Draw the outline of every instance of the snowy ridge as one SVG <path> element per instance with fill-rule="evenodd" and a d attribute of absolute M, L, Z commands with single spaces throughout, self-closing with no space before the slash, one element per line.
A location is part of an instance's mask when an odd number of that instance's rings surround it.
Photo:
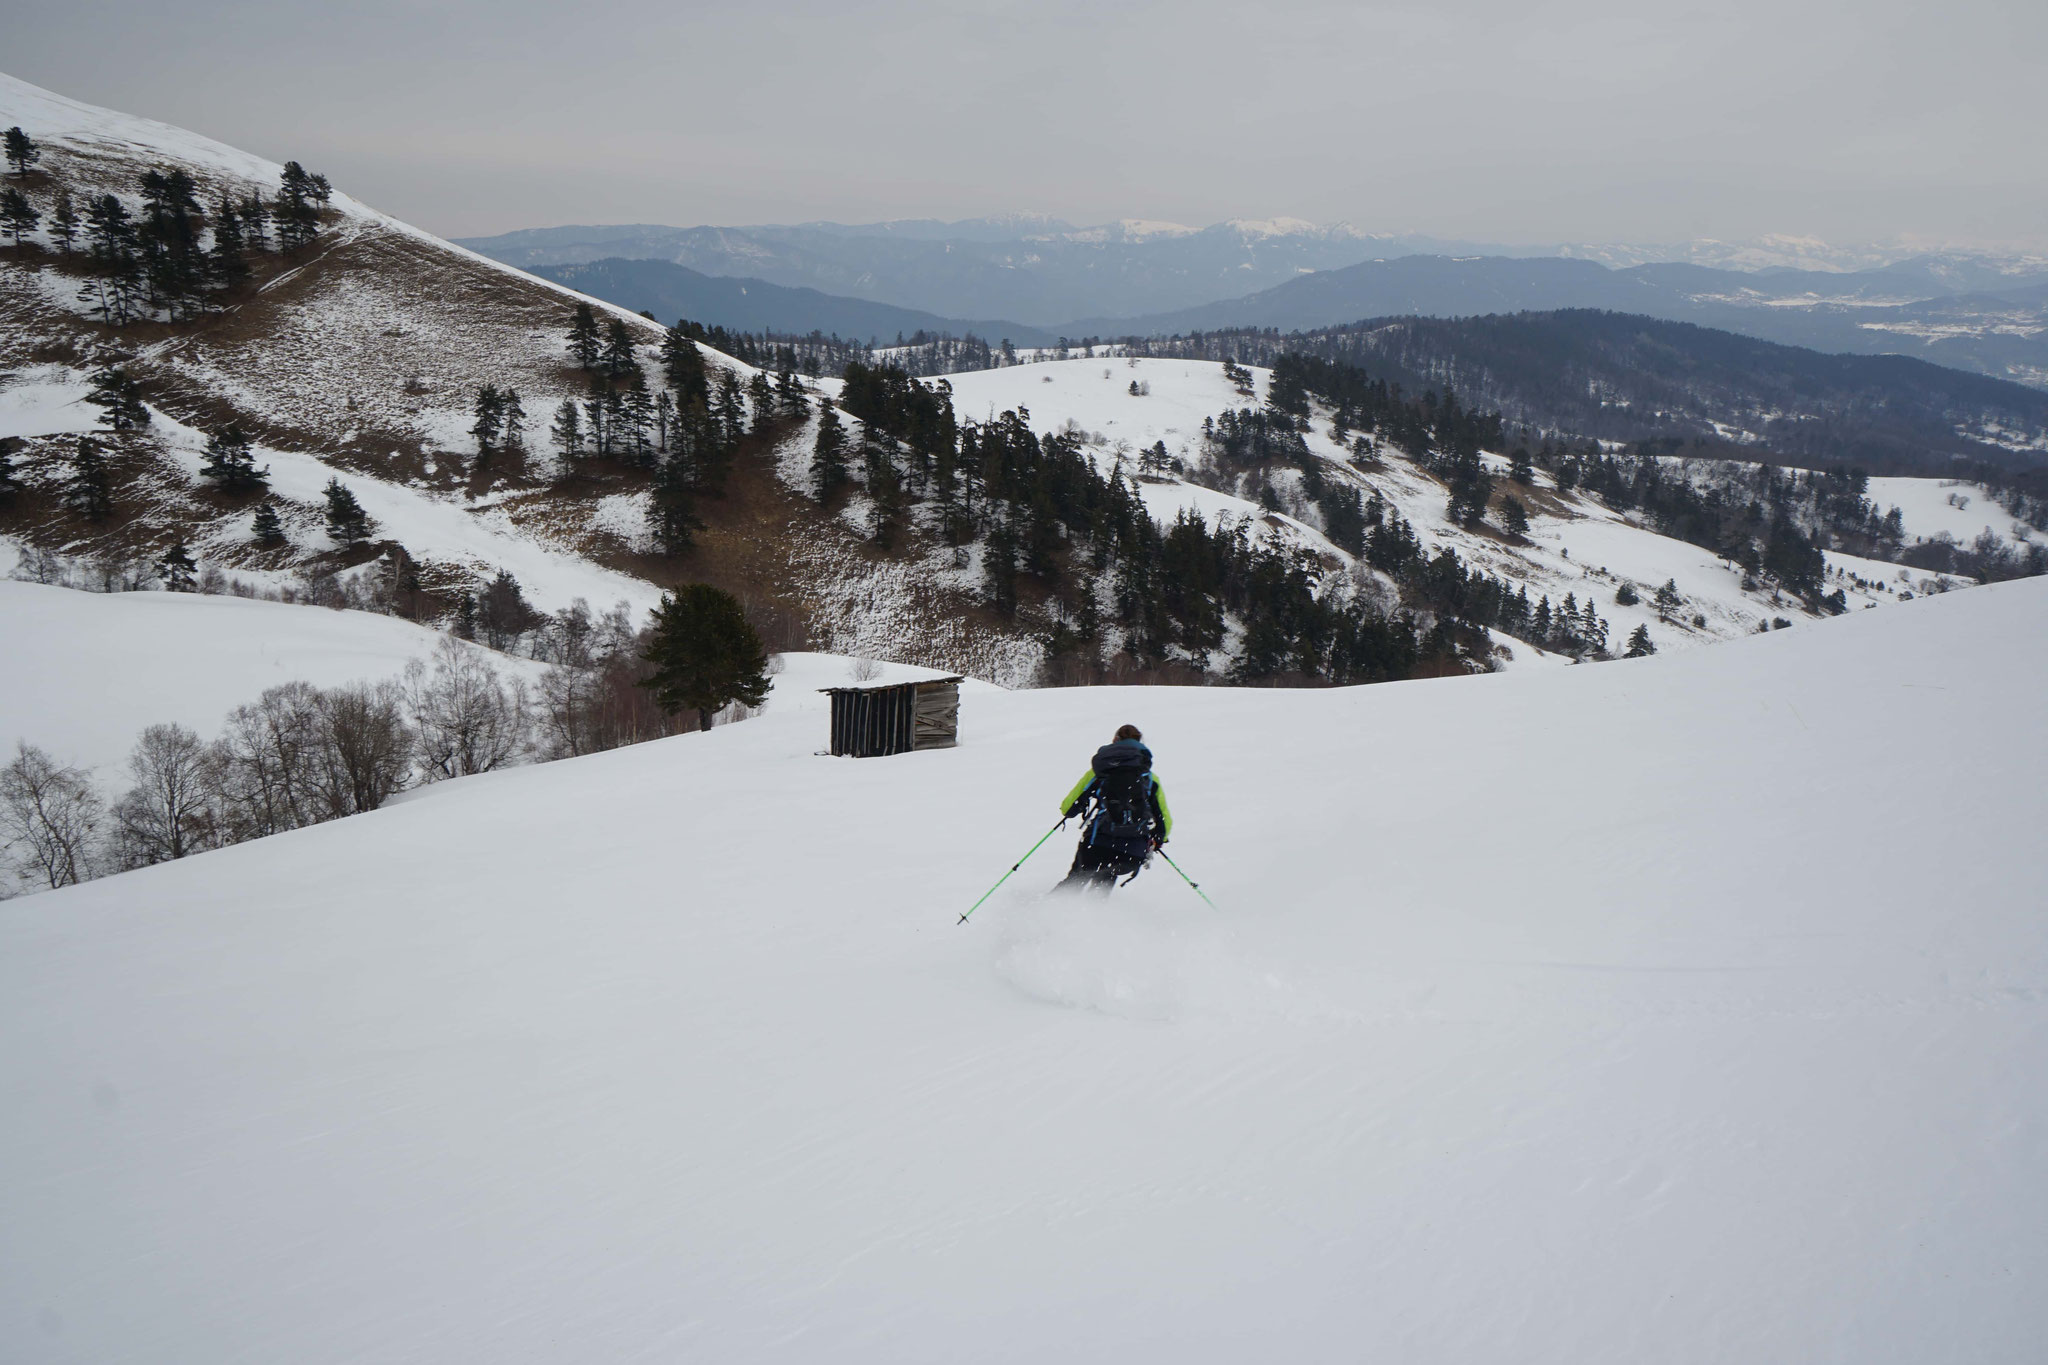
<path fill-rule="evenodd" d="M 2039 1340 L 2048 1098 L 2025 1080 L 2048 1068 L 2037 773 L 2011 757 L 2047 751 L 2048 584 L 2026 580 L 1678 656 L 1592 668 L 1318 692 L 1084 688 L 966 695 L 960 748 L 874 761 L 823 758 L 822 672 L 791 665 L 760 720 L 584 759 L 466 779 L 387 810 L 0 907 L 0 1355 L 12 1360 L 490 1359 L 512 1363 L 633 1358 L 1046 1361 L 1345 1359 L 1631 1365 L 1644 1360 L 2024 1360 Z M 1040 900 L 1067 851 L 1057 838 L 963 929 L 955 916 L 1035 839 L 1090 750 L 1125 719 L 1145 726 L 1179 818 L 1171 851 L 1221 907 L 1212 912 L 1159 865 L 1108 904 Z M 1542 792 L 1487 821 L 1485 858 L 1470 857 L 1475 793 Z"/>

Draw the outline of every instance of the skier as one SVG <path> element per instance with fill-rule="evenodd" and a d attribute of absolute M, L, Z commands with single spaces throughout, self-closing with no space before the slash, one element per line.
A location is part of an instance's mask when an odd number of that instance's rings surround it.
<path fill-rule="evenodd" d="M 1107 892 L 1120 876 L 1134 876 L 1171 834 L 1172 817 L 1159 780 L 1152 770 L 1153 757 L 1136 726 L 1125 724 L 1117 729 L 1113 742 L 1097 750 L 1089 770 L 1060 803 L 1063 817 L 1086 816 L 1082 839 L 1062 888 L 1099 887 Z"/>

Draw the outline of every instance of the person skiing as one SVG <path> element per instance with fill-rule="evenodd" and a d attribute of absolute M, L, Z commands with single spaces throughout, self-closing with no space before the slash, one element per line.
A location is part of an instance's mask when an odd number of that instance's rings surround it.
<path fill-rule="evenodd" d="M 1170 835 L 1173 820 L 1160 781 L 1152 771 L 1153 757 L 1136 725 L 1120 725 L 1112 742 L 1096 751 L 1090 768 L 1061 801 L 1062 817 L 1086 816 L 1082 838 L 1062 888 L 1112 888 L 1119 877 L 1135 876 Z"/>

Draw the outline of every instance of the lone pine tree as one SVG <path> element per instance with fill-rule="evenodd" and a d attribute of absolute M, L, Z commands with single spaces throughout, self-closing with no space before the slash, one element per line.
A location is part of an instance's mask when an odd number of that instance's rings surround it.
<path fill-rule="evenodd" d="M 367 539 L 370 531 L 370 519 L 351 491 L 336 478 L 331 478 L 324 491 L 326 503 L 326 531 L 341 549 L 351 548 Z"/>
<path fill-rule="evenodd" d="M 84 401 L 102 409 L 99 422 L 114 432 L 125 433 L 148 425 L 152 417 L 141 399 L 139 385 L 122 369 L 110 367 L 95 373 Z"/>
<path fill-rule="evenodd" d="M 231 423 L 212 434 L 206 448 L 206 461 L 201 470 L 201 477 L 210 480 L 222 493 L 237 496 L 268 489 L 269 467 L 257 468 L 254 464 L 250 437 L 236 424 Z"/>
<path fill-rule="evenodd" d="M 90 437 L 78 436 L 71 472 L 62 486 L 61 498 L 71 509 L 90 520 L 99 521 L 111 516 L 114 509 L 110 476 L 102 450 Z"/>
<path fill-rule="evenodd" d="M 280 518 L 273 504 L 266 501 L 257 508 L 252 523 L 251 531 L 255 543 L 266 548 L 276 547 L 285 543 L 286 535 Z"/>
<path fill-rule="evenodd" d="M 13 238 L 16 254 L 21 255 L 24 251 L 24 238 L 35 231 L 41 218 L 30 200 L 18 189 L 10 187 L 0 191 L 0 229 Z"/>
<path fill-rule="evenodd" d="M 19 178 L 25 178 L 30 170 L 41 160 L 40 146 L 17 125 L 7 129 L 3 138 L 5 159 L 12 173 Z"/>
<path fill-rule="evenodd" d="M 164 583 L 165 590 L 170 592 L 189 593 L 195 590 L 196 563 L 184 541 L 180 538 L 158 562 L 156 567 Z"/>
<path fill-rule="evenodd" d="M 649 688 L 661 709 L 672 715 L 694 709 L 701 729 L 709 730 L 715 712 L 734 702 L 750 707 L 762 705 L 769 692 L 766 651 L 735 597 L 708 584 L 689 584 L 664 597 L 654 613 L 642 659 L 654 666 L 654 673 L 639 685 Z"/>

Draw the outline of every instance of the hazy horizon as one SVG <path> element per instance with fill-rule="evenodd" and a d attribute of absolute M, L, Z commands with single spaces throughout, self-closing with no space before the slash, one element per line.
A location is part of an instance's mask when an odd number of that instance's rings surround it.
<path fill-rule="evenodd" d="M 1937 12 L 1900 4 L 1728 5 L 1647 14 L 1612 0 L 1574 0 L 1543 10 L 1504 4 L 1338 6 L 1283 0 L 1256 15 L 1218 4 L 877 5 L 855 13 L 805 0 L 767 12 L 631 0 L 594 19 L 532 4 L 361 5 L 347 11 L 182 2 L 32 0 L 10 25 L 10 73 L 76 98 L 175 123 L 272 157 L 302 159 L 360 198 L 447 237 L 567 224 L 730 225 L 972 218 L 1033 211 L 1084 226 L 1137 218 L 1188 224 L 1287 217 L 1375 232 L 1523 246 L 1813 237 L 1838 246 L 1880 242 L 2048 250 L 2048 141 L 2039 137 L 2037 54 L 2048 49 L 2048 8 L 1969 0 Z"/>

